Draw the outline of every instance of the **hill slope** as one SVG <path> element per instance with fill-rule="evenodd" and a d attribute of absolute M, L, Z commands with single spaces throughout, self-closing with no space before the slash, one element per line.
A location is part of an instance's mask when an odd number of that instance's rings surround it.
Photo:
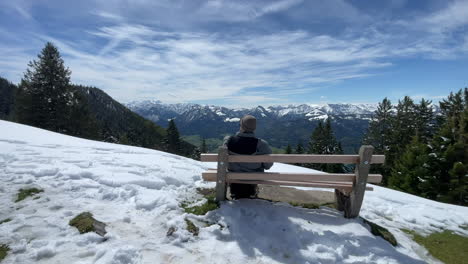
<path fill-rule="evenodd" d="M 326 207 L 315 210 L 296 208 L 284 203 L 274 203 L 258 200 L 244 200 L 223 203 L 220 208 L 203 216 L 188 215 L 180 206 L 181 202 L 201 199 L 194 188 L 213 186 L 201 181 L 201 172 L 211 166 L 189 159 L 159 151 L 80 139 L 0 120 L 0 221 L 9 217 L 11 221 L 0 224 L 0 244 L 7 244 L 11 249 L 3 263 L 372 263 L 423 263 L 435 261 L 425 255 L 425 250 L 413 242 L 399 229 L 404 228 L 424 233 L 446 229 L 468 235 L 468 231 L 460 227 L 468 225 L 468 208 L 444 204 L 375 186 L 375 191 L 366 193 L 361 215 L 367 219 L 387 227 L 396 237 L 401 245 L 395 248 L 381 238 L 373 236 L 361 219 L 344 219 L 341 213 Z M 69 220 L 83 211 L 91 211 L 98 220 L 107 223 L 107 235 L 103 238 L 93 233 L 80 235 L 77 230 L 68 225 Z M 15 203 L 17 191 L 22 188 L 35 186 L 45 191 L 32 198 Z M 199 236 L 194 236 L 187 231 L 185 219 L 189 219 L 200 228 Z M 308 169 L 275 163 L 273 170 L 278 171 Z M 170 228 L 176 231 L 167 237 Z"/>

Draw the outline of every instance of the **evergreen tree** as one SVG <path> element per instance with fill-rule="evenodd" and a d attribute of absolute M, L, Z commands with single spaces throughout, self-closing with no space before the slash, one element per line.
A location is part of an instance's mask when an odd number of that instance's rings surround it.
<path fill-rule="evenodd" d="M 391 147 L 392 141 L 392 137 L 394 121 L 395 116 L 393 111 L 393 107 L 391 101 L 385 98 L 379 104 L 376 111 L 375 111 L 369 124 L 369 128 L 364 136 L 363 144 L 368 145 L 373 145 L 375 154 L 382 154 L 387 155 Z M 386 161 L 386 164 L 380 165 L 375 165 L 371 167 L 371 173 L 379 173 L 383 175 L 382 181 L 382 185 L 386 186 L 391 172 L 390 166 L 388 166 Z"/>
<path fill-rule="evenodd" d="M 38 56 L 38 60 L 34 60 L 28 64 L 29 68 L 26 71 L 20 85 L 18 93 L 18 99 L 20 106 L 17 110 L 17 117 L 19 122 L 46 129 L 59 132 L 67 132 L 66 126 L 70 116 L 70 106 L 72 99 L 72 95 L 69 89 L 69 82 L 71 73 L 69 69 L 64 66 L 64 63 L 57 49 L 52 43 L 48 42 Z"/>
<path fill-rule="evenodd" d="M 422 143 L 428 143 L 434 132 L 435 119 L 434 116 L 433 109 L 431 105 L 432 101 L 428 101 L 423 98 L 419 104 L 415 105 L 415 112 L 416 116 L 415 121 L 416 128 L 415 129 Z"/>
<path fill-rule="evenodd" d="M 205 137 L 204 139 L 203 137 L 200 149 L 201 154 L 202 153 L 207 153 L 207 149 Z"/>
<path fill-rule="evenodd" d="M 5 79 L 0 77 L 0 119 L 12 120 L 14 116 L 14 108 L 17 86 Z"/>
<path fill-rule="evenodd" d="M 426 144 L 420 142 L 419 136 L 414 136 L 412 142 L 407 146 L 405 151 L 396 161 L 389 179 L 389 186 L 396 189 L 413 194 L 419 195 L 421 192 L 421 185 L 431 188 L 435 182 L 431 178 L 431 172 L 428 165 L 429 157 Z M 425 190 L 426 192 L 431 190 Z"/>
<path fill-rule="evenodd" d="M 292 149 L 290 145 L 291 144 L 288 144 L 285 150 L 285 154 L 292 154 Z"/>
<path fill-rule="evenodd" d="M 389 148 L 391 143 L 391 137 L 393 121 L 394 116 L 392 112 L 393 108 L 391 101 L 386 98 L 384 98 L 382 102 L 379 103 L 377 109 L 372 117 L 372 119 L 369 124 L 369 127 L 366 134 L 364 138 L 364 144 L 368 144 L 373 146 L 376 154 L 385 154 Z"/>
<path fill-rule="evenodd" d="M 303 146 L 301 142 L 299 142 L 296 147 L 295 152 L 297 154 L 304 154 L 305 151 Z"/>
<path fill-rule="evenodd" d="M 180 153 L 181 149 L 181 142 L 179 133 L 175 123 L 174 118 L 169 121 L 168 127 L 166 131 L 166 140 L 165 138 L 166 147 L 167 151 L 175 154 Z"/>
<path fill-rule="evenodd" d="M 331 121 L 329 117 L 324 125 L 320 120 L 317 126 L 312 133 L 309 143 L 308 154 L 342 154 L 343 152 L 341 145 L 336 139 L 334 135 L 333 130 L 331 126 Z M 345 170 L 344 166 L 341 164 L 307 164 L 308 167 L 328 172 L 338 173 L 346 171 Z"/>
<path fill-rule="evenodd" d="M 411 142 L 411 140 L 416 134 L 416 122 L 415 105 L 413 101 L 409 96 L 405 96 L 403 100 L 399 100 L 398 104 L 396 108 L 396 115 L 392 120 L 389 149 L 386 153 L 386 166 L 391 168 L 399 157 L 405 150 L 407 145 Z"/>
<path fill-rule="evenodd" d="M 449 172 L 451 176 L 450 189 L 448 193 L 450 200 L 460 205 L 468 205 L 468 178 L 467 180 L 468 169 L 466 165 L 461 162 L 455 162 L 453 167 Z"/>

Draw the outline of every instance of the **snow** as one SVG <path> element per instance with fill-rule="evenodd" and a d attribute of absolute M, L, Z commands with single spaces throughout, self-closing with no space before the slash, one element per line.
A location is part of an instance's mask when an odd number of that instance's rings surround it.
<path fill-rule="evenodd" d="M 240 118 L 227 118 L 223 121 L 226 122 L 239 122 L 240 120 Z"/>
<path fill-rule="evenodd" d="M 297 208 L 285 203 L 273 203 L 261 200 L 242 200 L 224 202 L 219 209 L 200 217 L 185 213 L 179 206 L 182 201 L 195 201 L 202 197 L 196 193 L 196 187 L 213 187 L 213 183 L 202 182 L 201 173 L 213 165 L 154 150 L 92 141 L 71 137 L 0 120 L 0 220 L 11 218 L 10 222 L 0 224 L 0 243 L 10 245 L 10 253 L 2 263 L 234 263 L 434 263 L 425 251 L 400 230 L 404 228 L 426 233 L 447 229 L 464 235 L 468 234 L 461 226 L 468 226 L 468 208 L 440 203 L 380 187 L 374 186 L 375 191 L 366 193 L 361 214 L 364 218 L 386 227 L 394 234 L 400 244 L 395 248 L 381 238 L 373 236 L 361 219 L 345 219 L 340 212 L 326 207 L 316 210 Z M 91 211 L 97 219 L 106 223 L 108 232 L 103 238 L 94 233 L 81 234 L 67 222 L 82 211 Z M 14 202 L 18 189 L 26 187 L 39 187 L 45 192 L 18 203 Z M 309 169 L 283 164 L 274 164 L 272 171 L 311 172 Z M 186 217 L 200 228 L 200 235 L 196 238 L 186 230 Z M 176 230 L 171 236 L 166 236 L 169 227 Z"/>

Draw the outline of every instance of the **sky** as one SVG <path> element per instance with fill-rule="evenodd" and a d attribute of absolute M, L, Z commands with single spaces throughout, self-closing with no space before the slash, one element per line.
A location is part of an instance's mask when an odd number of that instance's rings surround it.
<path fill-rule="evenodd" d="M 122 103 L 150 99 L 170 103 L 195 103 L 245 107 L 260 105 L 343 103 L 376 103 L 387 97 L 395 102 L 407 94 L 417 100 L 424 98 L 437 101 L 454 91 L 468 86 L 468 0 L 329 0 L 325 1 L 305 0 L 207 0 L 93 0 L 71 1 L 47 0 L 0 0 L 0 76 L 17 83 L 21 80 L 29 61 L 34 60 L 48 40 L 58 47 L 67 67 L 72 71 L 71 79 L 73 83 L 98 87 Z"/>

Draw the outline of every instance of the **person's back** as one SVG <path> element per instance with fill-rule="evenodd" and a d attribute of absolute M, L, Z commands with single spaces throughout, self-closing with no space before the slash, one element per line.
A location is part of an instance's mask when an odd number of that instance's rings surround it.
<path fill-rule="evenodd" d="M 242 118 L 240 122 L 240 131 L 233 136 L 229 136 L 225 138 L 224 144 L 228 149 L 230 155 L 258 155 L 271 154 L 272 151 L 267 142 L 261 139 L 256 138 L 254 132 L 256 128 L 256 120 L 254 116 L 247 115 Z M 232 172 L 262 172 L 266 169 L 270 169 L 274 163 L 229 163 L 228 170 Z M 254 197 L 257 192 L 257 186 L 253 184 L 238 184 L 234 183 L 230 185 L 230 189 L 231 197 L 237 199 Z"/>

